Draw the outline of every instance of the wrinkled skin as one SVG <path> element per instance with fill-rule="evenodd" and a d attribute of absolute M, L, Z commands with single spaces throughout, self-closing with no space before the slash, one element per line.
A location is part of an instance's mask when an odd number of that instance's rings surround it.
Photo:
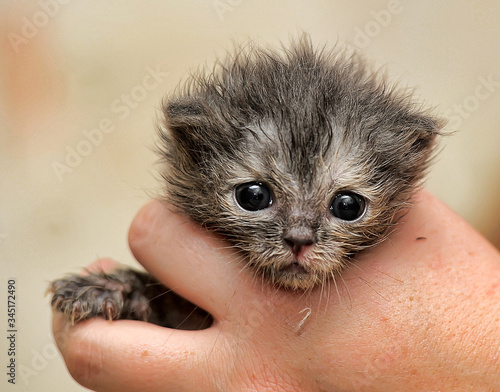
<path fill-rule="evenodd" d="M 357 256 L 355 263 L 346 269 L 337 281 L 338 292 L 333 284 L 304 294 L 277 290 L 254 278 L 249 270 L 242 270 L 238 257 L 220 238 L 168 210 L 158 202 L 151 202 L 141 209 L 131 226 L 129 240 L 132 251 L 140 263 L 163 283 L 213 315 L 215 323 L 209 328 L 197 331 L 174 330 L 138 321 L 122 320 L 110 322 L 100 319 L 84 321 L 73 327 L 60 313 L 54 313 L 54 335 L 71 374 L 80 384 L 97 391 L 312 391 L 500 391 L 500 254 L 462 220 L 434 197 L 423 191 L 415 195 L 413 208 L 402 219 L 398 228 L 385 243 Z M 110 270 L 114 264 L 108 260 L 102 260 L 91 268 Z"/>

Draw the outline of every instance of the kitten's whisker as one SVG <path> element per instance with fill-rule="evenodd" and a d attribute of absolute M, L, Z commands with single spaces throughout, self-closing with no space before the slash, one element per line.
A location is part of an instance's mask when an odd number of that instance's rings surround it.
<path fill-rule="evenodd" d="M 356 262 L 349 259 L 350 260 L 346 260 L 346 264 L 347 264 L 352 267 L 356 268 L 363 273 L 365 272 L 363 268 L 359 266 Z"/>
<path fill-rule="evenodd" d="M 323 314 L 327 313 L 330 301 L 331 289 L 330 280 L 327 275 L 326 275 L 322 277 L 321 288 L 320 297 L 318 305 L 318 309 L 320 309 L 322 305 L 322 303 L 324 296 L 326 296 L 326 300 Z M 326 289 L 326 293 L 325 295 L 325 291 Z"/>
<path fill-rule="evenodd" d="M 399 283 L 404 284 L 404 281 L 393 276 L 374 267 L 371 267 L 371 268 L 379 273 L 384 275 Z"/>
<path fill-rule="evenodd" d="M 331 272 L 331 280 L 333 281 L 333 285 L 334 284 L 338 299 L 339 299 L 339 303 L 342 303 L 343 301 L 341 297 L 337 282 L 336 278 L 336 274 L 333 272 Z"/>
<path fill-rule="evenodd" d="M 176 292 L 169 288 L 165 288 L 167 289 L 163 292 L 153 297 L 149 298 L 148 297 L 148 302 L 151 302 L 163 296 L 168 294 L 173 293 L 177 295 L 178 295 Z"/>
<path fill-rule="evenodd" d="M 362 276 L 358 276 L 358 278 L 377 294 L 379 296 L 386 301 L 389 301 L 389 298 L 384 297 L 380 292 L 376 290 L 372 284 L 366 279 L 361 277 Z"/>
<path fill-rule="evenodd" d="M 327 280 L 327 276 L 324 277 L 324 278 L 326 282 L 327 288 L 327 301 L 325 309 L 325 313 L 329 305 L 331 298 L 331 282 L 328 278 Z"/>
<path fill-rule="evenodd" d="M 321 285 L 320 290 L 319 303 L 320 305 L 324 294 L 325 284 L 325 282 L 326 280 L 324 276 L 321 280 L 320 285 Z"/>
<path fill-rule="evenodd" d="M 352 298 L 348 287 L 341 273 L 336 276 L 339 276 L 343 283 L 344 288 L 345 287 L 349 300 L 349 304 L 348 309 L 351 310 L 352 310 Z"/>
<path fill-rule="evenodd" d="M 201 309 L 197 306 L 194 306 L 190 313 L 182 320 L 179 322 L 175 328 L 176 329 L 181 329 L 180 327 L 189 320 L 190 317 L 199 309 Z M 209 316 L 208 314 L 205 318 L 205 321 Z"/>
<path fill-rule="evenodd" d="M 211 350 L 210 351 L 207 357 L 207 360 L 209 360 L 216 346 L 218 339 L 219 341 L 220 336 L 222 333 L 222 328 L 223 327 L 219 328 L 218 332 Z M 235 295 L 235 293 L 233 293 L 233 294 L 230 299 L 230 300 L 226 309 L 226 314 L 222 316 L 221 315 L 221 319 L 225 319 L 227 315 L 228 312 L 230 311 L 231 305 L 234 299 Z"/>

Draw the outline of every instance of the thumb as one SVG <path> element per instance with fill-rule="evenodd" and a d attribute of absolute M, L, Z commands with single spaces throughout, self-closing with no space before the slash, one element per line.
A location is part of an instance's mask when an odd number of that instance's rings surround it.
<path fill-rule="evenodd" d="M 216 344 L 220 331 L 214 327 L 198 331 L 186 331 L 163 328 L 156 325 L 136 321 L 124 320 L 110 322 L 99 318 L 87 320 L 72 326 L 60 312 L 53 312 L 53 335 L 70 374 L 81 385 L 95 391 L 118 391 L 122 392 L 133 391 L 202 391 L 206 389 L 199 386 L 206 386 L 206 373 L 210 371 L 207 357 L 217 351 Z M 85 271 L 109 272 L 120 265 L 111 259 L 100 259 L 90 265 Z"/>
<path fill-rule="evenodd" d="M 53 324 L 53 334 L 70 373 L 75 380 L 83 386 L 96 391 L 118 391 L 122 392 L 133 391 L 206 391 L 207 383 L 206 373 L 210 374 L 208 355 L 216 349 L 217 332 L 215 328 L 198 331 L 185 331 L 168 329 L 147 323 L 125 320 L 111 322 L 101 319 L 92 319 L 71 327 L 60 314 L 55 314 Z"/>

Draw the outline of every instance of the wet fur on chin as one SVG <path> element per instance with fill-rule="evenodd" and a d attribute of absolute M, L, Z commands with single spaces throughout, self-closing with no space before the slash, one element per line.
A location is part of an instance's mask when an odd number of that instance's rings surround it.
<path fill-rule="evenodd" d="M 159 153 L 164 163 L 162 175 L 166 182 L 165 199 L 183 213 L 204 226 L 223 234 L 242 254 L 248 266 L 273 284 L 290 289 L 309 289 L 323 283 L 340 272 L 357 252 L 380 242 L 385 238 L 396 214 L 408 206 L 409 198 L 422 181 L 443 123 L 414 101 L 410 92 L 393 87 L 380 74 L 370 71 L 358 54 L 341 49 L 315 49 L 307 35 L 279 50 L 263 49 L 249 43 L 218 62 L 213 70 L 196 73 L 174 94 L 163 102 L 164 119 L 159 129 Z M 237 205 L 234 194 L 238 185 L 253 181 L 262 182 L 272 190 L 273 204 L 268 208 L 250 213 Z M 366 211 L 358 220 L 346 222 L 332 216 L 329 210 L 333 197 L 340 191 L 352 191 L 366 199 Z M 315 244 L 298 263 L 284 241 L 285 233 L 290 229 L 314 232 Z"/>

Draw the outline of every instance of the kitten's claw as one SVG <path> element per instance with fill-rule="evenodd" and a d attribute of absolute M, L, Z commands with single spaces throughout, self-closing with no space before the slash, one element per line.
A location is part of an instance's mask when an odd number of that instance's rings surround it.
<path fill-rule="evenodd" d="M 106 315 L 106 318 L 108 321 L 112 321 L 116 316 L 115 307 L 111 301 L 110 300 L 106 300 L 104 303 L 103 307 L 104 309 L 103 313 Z"/>
<path fill-rule="evenodd" d="M 123 318 L 136 319 L 147 321 L 147 316 L 150 312 L 148 299 L 144 296 L 143 283 L 138 281 L 136 274 L 128 270 L 120 270 L 113 274 L 92 273 L 87 276 L 76 275 L 55 281 L 50 285 L 49 290 L 53 295 L 51 303 L 54 310 L 59 311 L 66 315 L 72 325 L 80 321 L 95 317 L 101 317 L 110 321 Z M 134 317 L 137 313 L 141 318 Z"/>
<path fill-rule="evenodd" d="M 71 326 L 75 325 L 75 318 L 78 322 L 79 318 L 80 317 L 76 317 L 78 314 L 78 316 L 80 315 L 81 305 L 79 301 L 77 301 L 73 303 L 72 309 L 70 315 Z"/>
<path fill-rule="evenodd" d="M 86 276 L 75 275 L 52 282 L 48 291 L 53 294 L 51 302 L 53 310 L 62 312 L 73 326 L 80 321 L 95 317 L 100 317 L 110 321 L 120 319 L 139 320 L 177 329 L 192 330 L 207 328 L 212 324 L 212 318 L 208 313 L 168 289 L 148 274 L 128 269 L 119 269 L 109 274 L 103 273 L 91 273 Z"/>

